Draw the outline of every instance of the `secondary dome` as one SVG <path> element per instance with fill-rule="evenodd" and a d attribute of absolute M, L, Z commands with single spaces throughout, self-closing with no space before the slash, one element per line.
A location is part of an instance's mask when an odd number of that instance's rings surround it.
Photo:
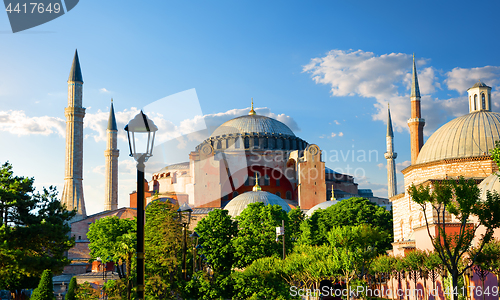
<path fill-rule="evenodd" d="M 211 137 L 217 137 L 225 135 L 234 134 L 247 134 L 256 133 L 268 135 L 277 135 L 290 136 L 295 137 L 295 135 L 289 127 L 283 123 L 274 119 L 265 116 L 257 115 L 247 115 L 239 117 L 230 120 L 224 123 L 220 126 L 212 133 Z"/>
<path fill-rule="evenodd" d="M 234 218 L 240 214 L 250 203 L 254 203 L 261 202 L 265 205 L 280 205 L 285 212 L 289 212 L 291 209 L 289 205 L 282 199 L 276 195 L 268 192 L 262 191 L 251 191 L 242 194 L 236 197 L 229 202 L 224 208 L 224 209 L 228 210 L 228 214 Z"/>
<path fill-rule="evenodd" d="M 311 217 L 317 209 L 325 209 L 338 203 L 338 200 L 328 201 L 322 202 L 316 205 L 307 211 L 306 215 L 307 217 Z"/>
<path fill-rule="evenodd" d="M 478 186 L 480 190 L 480 197 L 482 201 L 486 200 L 487 196 L 487 191 L 494 192 L 492 191 L 500 192 L 500 183 L 498 175 L 495 173 L 493 173 L 482 181 Z"/>
<path fill-rule="evenodd" d="M 437 130 L 427 141 L 421 149 L 416 162 L 418 164 L 447 159 L 462 158 L 480 156 L 489 156 L 491 149 L 495 148 L 495 141 L 500 140 L 500 114 L 495 112 L 487 111 L 476 111 L 450 121 Z"/>

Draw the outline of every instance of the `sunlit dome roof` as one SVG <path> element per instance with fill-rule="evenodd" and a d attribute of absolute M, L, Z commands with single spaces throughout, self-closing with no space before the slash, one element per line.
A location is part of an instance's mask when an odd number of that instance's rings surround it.
<path fill-rule="evenodd" d="M 317 209 L 326 209 L 331 206 L 332 206 L 339 202 L 335 200 L 333 201 L 328 201 L 322 202 L 316 205 L 307 211 L 306 215 L 307 217 L 311 217 Z"/>
<path fill-rule="evenodd" d="M 224 209 L 228 210 L 228 214 L 234 218 L 240 214 L 250 203 L 254 203 L 261 202 L 265 205 L 280 205 L 285 212 L 289 212 L 291 209 L 290 207 L 283 199 L 276 195 L 265 191 L 251 191 L 242 194 L 236 197 L 229 202 L 224 208 Z"/>
<path fill-rule="evenodd" d="M 212 133 L 211 137 L 216 137 L 224 135 L 233 134 L 257 133 L 270 135 L 272 134 L 277 135 L 292 136 L 294 137 L 295 135 L 289 127 L 283 123 L 274 119 L 265 116 L 257 115 L 247 115 L 239 117 L 230 120 L 224 123 L 220 126 Z"/>
<path fill-rule="evenodd" d="M 440 128 L 433 134 L 429 138 L 422 148 L 415 163 L 417 164 L 431 162 L 443 159 L 462 158 L 487 155 L 490 155 L 490 150 L 495 148 L 495 141 L 500 140 L 500 114 L 495 112 L 487 111 L 476 111 L 455 119 L 447 123 Z"/>
<path fill-rule="evenodd" d="M 493 173 L 482 181 L 478 186 L 480 190 L 480 197 L 482 201 L 486 200 L 487 195 L 487 191 L 493 192 L 494 191 L 500 193 L 500 183 L 498 175 L 495 173 Z"/>

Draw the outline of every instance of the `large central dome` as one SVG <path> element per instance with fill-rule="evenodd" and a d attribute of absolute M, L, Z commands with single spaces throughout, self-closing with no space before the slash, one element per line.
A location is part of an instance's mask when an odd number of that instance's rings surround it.
<path fill-rule="evenodd" d="M 476 111 L 455 119 L 447 123 L 437 130 L 427 141 L 422 148 L 416 161 L 417 164 L 440 160 L 481 156 L 489 156 L 491 149 L 495 148 L 495 141 L 500 140 L 500 113 L 488 111 Z"/>
<path fill-rule="evenodd" d="M 211 137 L 215 137 L 232 134 L 246 134 L 257 133 L 269 135 L 274 134 L 274 135 L 295 136 L 295 135 L 289 127 L 283 123 L 274 119 L 265 116 L 257 115 L 247 115 L 239 117 L 230 120 L 224 123 L 220 126 L 212 133 Z"/>

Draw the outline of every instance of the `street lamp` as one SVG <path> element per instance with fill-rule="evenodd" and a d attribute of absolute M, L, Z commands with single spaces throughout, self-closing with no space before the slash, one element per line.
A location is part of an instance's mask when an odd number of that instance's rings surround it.
<path fill-rule="evenodd" d="M 282 227 L 276 227 L 276 242 L 279 242 L 279 237 L 281 234 L 282 238 L 283 258 L 284 260 L 286 256 L 285 241 L 285 227 L 284 220 L 282 220 Z"/>
<path fill-rule="evenodd" d="M 197 253 L 196 252 L 198 248 L 198 240 L 200 236 L 199 235 L 197 232 L 193 231 L 193 233 L 189 236 L 192 238 L 196 238 L 195 244 L 194 242 L 193 245 L 197 245 L 197 246 L 193 246 L 193 275 L 196 271 L 196 257 Z"/>
<path fill-rule="evenodd" d="M 187 232 L 187 227 L 190 223 L 191 219 L 192 210 L 187 203 L 183 203 L 177 211 L 178 215 L 178 219 L 179 223 L 183 226 L 183 266 L 182 271 L 184 280 L 188 281 L 187 280 L 186 259 L 187 237 L 186 238 Z"/>
<path fill-rule="evenodd" d="M 124 129 L 127 133 L 130 151 L 130 156 L 134 158 L 137 162 L 137 293 L 138 299 L 144 299 L 144 227 L 145 223 L 144 204 L 144 175 L 145 163 L 152 155 L 155 133 L 159 129 L 141 110 L 125 127 Z M 140 136 L 147 137 L 147 144 L 141 148 L 138 142 Z M 138 148 L 145 150 L 143 151 L 138 151 Z"/>

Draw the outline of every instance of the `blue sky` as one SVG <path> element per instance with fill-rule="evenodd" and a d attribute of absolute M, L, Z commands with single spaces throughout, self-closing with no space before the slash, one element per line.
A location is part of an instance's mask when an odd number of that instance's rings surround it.
<path fill-rule="evenodd" d="M 360 188 L 372 188 L 377 196 L 386 196 L 385 142 L 387 101 L 391 103 L 391 111 L 395 128 L 395 147 L 399 169 L 407 165 L 410 159 L 409 134 L 406 124 L 410 109 L 409 94 L 412 53 L 416 54 L 422 98 L 423 116 L 426 120 L 426 137 L 447 121 L 468 112 L 465 91 L 480 78 L 493 88 L 494 111 L 499 111 L 500 64 L 497 15 L 500 4 L 495 1 L 478 4 L 461 1 L 203 1 L 158 1 L 154 3 L 95 1 L 82 1 L 70 12 L 48 23 L 20 33 L 12 34 L 6 13 L 0 13 L 0 161 L 10 161 L 18 175 L 34 176 L 38 187 L 54 184 L 62 191 L 64 176 L 64 109 L 67 105 L 67 80 L 75 48 L 78 48 L 84 81 L 84 105 L 87 109 L 84 151 L 84 188 L 88 215 L 102 210 L 104 194 L 104 134 L 111 97 L 114 101 L 120 130 L 137 109 L 170 95 L 195 89 L 199 108 L 171 98 L 163 107 L 165 113 L 183 112 L 187 120 L 167 122 L 160 143 L 205 124 L 210 128 L 247 111 L 253 96 L 258 113 L 275 117 L 289 125 L 298 136 L 321 147 L 327 167 L 355 175 Z M 119 206 L 128 206 L 128 194 L 135 189 L 134 163 L 128 156 L 126 142 L 121 134 Z M 166 164 L 186 160 L 201 136 L 189 139 L 180 137 L 166 144 L 168 157 L 156 156 Z M 378 156 L 362 158 L 371 150 L 378 151 Z M 398 175 L 398 184 L 403 184 L 402 175 Z"/>

